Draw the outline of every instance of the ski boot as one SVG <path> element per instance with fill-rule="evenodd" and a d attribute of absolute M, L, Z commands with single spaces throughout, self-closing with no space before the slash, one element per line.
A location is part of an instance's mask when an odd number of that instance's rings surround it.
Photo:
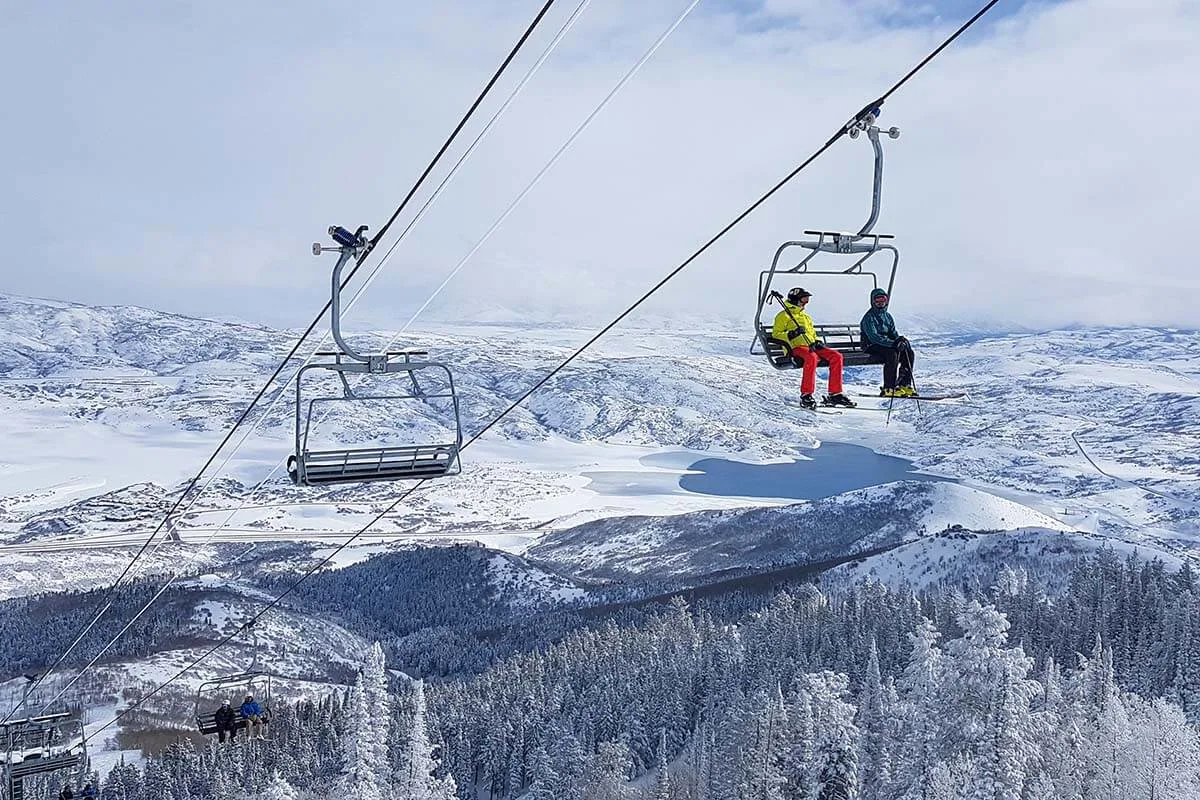
<path fill-rule="evenodd" d="M 807 410 L 817 410 L 817 403 L 812 394 L 802 394 L 800 398 L 800 403 L 801 407 Z"/>
<path fill-rule="evenodd" d="M 857 404 L 844 394 L 839 392 L 825 396 L 821 404 L 829 407 L 839 407 L 854 408 Z"/>
<path fill-rule="evenodd" d="M 912 386 L 906 385 L 901 385 L 896 388 L 896 395 L 894 396 L 901 397 L 912 398 L 918 396 L 916 391 Z"/>
<path fill-rule="evenodd" d="M 880 397 L 892 398 L 904 396 L 898 388 L 885 388 L 881 387 L 880 392 Z"/>

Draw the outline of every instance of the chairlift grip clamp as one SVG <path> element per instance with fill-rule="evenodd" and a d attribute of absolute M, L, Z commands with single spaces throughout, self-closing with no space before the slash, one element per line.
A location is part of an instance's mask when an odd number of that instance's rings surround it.
<path fill-rule="evenodd" d="M 348 250 L 355 252 L 367 247 L 368 243 L 362 234 L 368 229 L 368 225 L 360 225 L 353 233 L 341 226 L 329 226 L 328 233 L 340 247 L 330 247 L 324 246 L 319 243 L 312 243 L 312 253 L 319 256 L 323 252 L 327 251 L 343 253 Z"/>
<path fill-rule="evenodd" d="M 852 138 L 856 138 L 862 132 L 873 126 L 881 114 L 882 99 L 866 104 L 842 129 Z"/>

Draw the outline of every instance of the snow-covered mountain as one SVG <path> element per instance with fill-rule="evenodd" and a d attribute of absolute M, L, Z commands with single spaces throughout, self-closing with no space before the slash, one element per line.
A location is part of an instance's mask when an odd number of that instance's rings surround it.
<path fill-rule="evenodd" d="M 805 536 L 749 545 L 744 555 L 755 564 L 767 564 L 791 547 L 815 555 L 821 548 L 896 542 L 920 528 L 1072 530 L 1179 552 L 1190 550 L 1200 531 L 1200 332 L 1174 330 L 1079 330 L 1002 334 L 926 333 L 918 344 L 918 385 L 967 392 L 964 401 L 897 403 L 889 418 L 878 398 L 860 397 L 862 410 L 817 416 L 798 409 L 795 372 L 778 372 L 748 354 L 749 331 L 678 332 L 661 329 L 614 331 L 464 453 L 464 474 L 421 488 L 370 530 L 371 545 L 415 539 L 474 538 L 505 550 L 520 551 L 552 531 L 608 519 L 544 541 L 588 543 L 610 536 L 613 559 L 595 569 L 634 570 L 636 560 L 663 567 L 639 541 L 675 546 L 671 569 L 719 571 L 721 552 L 691 553 L 685 541 L 736 535 L 739 513 L 767 525 L 745 509 L 815 500 L 782 516 Z M 141 543 L 295 339 L 292 333 L 129 308 L 100 308 L 3 296 L 0 303 L 0 432 L 13 444 L 0 463 L 0 538 L 7 544 L 0 580 L 6 595 L 29 590 L 17 574 L 78 574 L 100 581 L 121 563 L 119 545 Z M 342 536 L 356 532 L 395 499 L 396 486 L 375 484 L 317 490 L 290 486 L 279 466 L 292 447 L 292 388 L 276 386 L 243 430 L 251 433 L 235 454 L 229 447 L 200 482 L 203 492 L 171 528 L 186 545 Z M 468 437 L 589 336 L 589 331 L 491 326 L 402 337 L 397 344 L 423 346 L 454 368 Z M 324 423 L 322 436 L 360 442 L 447 427 L 446 408 L 425 405 L 347 409 Z M 848 370 L 853 389 L 870 395 L 879 378 L 877 367 Z M 912 461 L 900 475 L 872 461 L 873 452 Z M 722 482 L 704 460 L 739 465 L 739 479 Z M 719 513 L 653 523 L 615 518 L 641 515 L 670 516 L 700 511 Z M 796 477 L 766 480 L 767 470 L 793 467 Z M 831 519 L 843 520 L 825 545 L 820 544 Z M 583 565 L 585 556 L 560 548 L 559 556 Z M 392 337 L 374 334 L 357 340 L 378 346 Z M 697 532 L 666 534 L 666 529 L 696 523 Z M 1022 509 L 1027 526 L 1002 521 Z M 939 476 L 961 485 L 912 483 Z M 857 448 L 847 461 L 831 445 Z M 1011 512 L 997 511 L 998 497 L 1010 502 Z"/>
<path fill-rule="evenodd" d="M 917 543 L 942 532 L 977 531 L 988 533 L 1032 528 L 1049 533 L 1070 530 L 1064 524 L 1015 502 L 949 483 L 901 482 L 850 492 L 836 497 L 783 507 L 702 511 L 666 517 L 627 517 L 593 522 L 545 537 L 526 552 L 533 559 L 548 561 L 576 575 L 595 580 L 622 580 L 645 574 L 689 577 L 730 576 L 785 566 L 822 563 L 860 554 L 890 549 L 907 542 Z"/>

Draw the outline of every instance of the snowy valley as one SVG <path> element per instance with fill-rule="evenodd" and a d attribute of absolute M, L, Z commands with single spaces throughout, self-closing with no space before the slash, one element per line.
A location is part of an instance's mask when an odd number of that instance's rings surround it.
<path fill-rule="evenodd" d="M 0 463 L 0 640 L 0 699 L 19 702 L 26 672 L 43 670 L 102 603 L 114 606 L 40 692 L 85 705 L 92 729 L 182 669 L 187 675 L 95 741 L 93 764 L 108 769 L 124 756 L 145 766 L 134 795 L 155 770 L 176 770 L 178 800 L 180 759 L 212 764 L 245 757 L 211 749 L 141 760 L 189 727 L 199 681 L 257 668 L 278 674 L 276 696 L 313 703 L 282 716 L 279 738 L 263 745 L 277 771 L 324 786 L 355 754 L 305 737 L 303 718 L 340 742 L 353 740 L 354 684 L 364 663 L 401 692 L 393 728 L 412 732 L 417 692 L 397 671 L 429 679 L 429 724 L 442 755 L 437 775 L 469 780 L 481 798 L 559 798 L 625 774 L 647 798 L 804 797 L 769 793 L 822 768 L 808 756 L 775 754 L 751 730 L 828 715 L 826 731 L 880 736 L 879 708 L 889 704 L 904 725 L 922 725 L 909 640 L 931 618 L 947 647 L 940 656 L 926 631 L 925 655 L 947 672 L 947 692 L 1003 691 L 1040 751 L 1022 756 L 1026 792 L 1064 783 L 1047 750 L 1066 745 L 1041 734 L 1051 712 L 1082 727 L 1104 722 L 1083 700 L 1052 700 L 1058 682 L 1108 697 L 1139 690 L 1149 705 L 1118 701 L 1143 732 L 1196 712 L 1185 632 L 1200 627 L 1188 577 L 1146 606 L 1171 653 L 1155 651 L 1153 674 L 1137 668 L 1133 652 L 1153 643 L 1121 631 L 1121 614 L 1092 597 L 1098 617 L 1074 627 L 1089 581 L 1142 588 L 1189 568 L 1200 534 L 1200 331 L 1122 329 L 954 335 L 932 329 L 916 334 L 919 385 L 966 393 L 960 400 L 893 405 L 876 397 L 878 368 L 849 370 L 861 409 L 817 415 L 798 408 L 795 375 L 748 355 L 748 333 L 715 329 L 685 342 L 656 330 L 618 330 L 465 452 L 463 474 L 421 487 L 375 524 L 367 525 L 398 497 L 395 484 L 361 484 L 321 490 L 293 486 L 281 469 L 292 440 L 292 387 L 275 386 L 241 447 L 224 451 L 178 515 L 154 534 L 170 506 L 293 341 L 294 334 L 131 308 L 101 308 L 0 296 L 0 429 L 11 446 Z M 435 328 L 410 341 L 453 366 L 468 438 L 556 364 L 588 332 L 487 326 L 465 335 Z M 444 407 L 349 408 L 323 423 L 323 436 L 359 442 L 447 429 Z M 796 775 L 714 777 L 712 762 L 751 742 Z M 983 730 L 941 763 L 983 771 Z M 240 626 L 329 555 L 333 558 L 249 631 Z M 1001 654 L 991 666 L 972 666 L 971 625 Z M 620 685 L 593 698 L 589 671 L 602 662 Z M 128 586 L 111 599 L 104 592 L 148 539 Z M 284 759 L 287 747 L 337 754 L 301 767 Z M 948 767 L 918 778 L 951 793 L 960 775 Z M 240 761 L 230 768 L 264 791 L 271 775 Z M 879 752 L 859 749 L 863 770 L 881 770 Z M 545 683 L 516 692 L 525 672 L 547 676 Z M 776 629 L 804 631 L 787 646 L 771 638 Z M 132 624 L 138 609 L 161 590 L 161 600 Z M 94 658 L 98 665 L 73 686 L 70 678 Z M 655 784 L 669 763 L 681 781 Z M 1177 711 L 1151 705 L 1168 694 Z M 846 756 L 848 744 L 820 744 Z"/>

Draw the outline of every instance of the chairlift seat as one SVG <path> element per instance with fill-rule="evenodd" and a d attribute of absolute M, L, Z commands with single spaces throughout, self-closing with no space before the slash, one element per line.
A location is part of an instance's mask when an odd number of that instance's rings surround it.
<path fill-rule="evenodd" d="M 80 753 L 67 752 L 61 754 L 38 758 L 28 758 L 23 761 L 14 763 L 9 766 L 10 779 L 14 780 L 40 774 L 75 768 L 83 764 L 84 755 Z"/>
<path fill-rule="evenodd" d="M 211 735 L 219 733 L 215 718 L 216 711 L 211 712 L 197 717 L 197 725 L 200 733 L 204 735 Z M 243 717 L 239 713 L 235 718 L 233 725 L 233 731 L 239 731 L 244 730 L 249 724 L 248 720 Z M 264 707 L 263 714 L 259 716 L 263 724 L 270 724 L 270 711 Z"/>
<path fill-rule="evenodd" d="M 253 671 L 241 674 L 221 677 L 202 683 L 197 690 L 194 715 L 199 732 L 204 735 L 212 735 L 218 733 L 215 718 L 222 697 L 227 699 L 230 691 L 239 690 L 261 698 L 260 703 L 262 710 L 261 718 L 264 723 L 269 723 L 271 718 L 271 674 L 266 672 Z M 233 706 L 235 710 L 234 730 L 242 730 L 249 722 L 241 716 L 237 706 Z"/>
<path fill-rule="evenodd" d="M 458 443 L 395 446 L 391 447 L 343 450 L 306 451 L 289 459 L 288 470 L 294 483 L 313 486 L 370 481 L 383 481 L 436 478 L 459 472 Z"/>
<path fill-rule="evenodd" d="M 814 325 L 815 333 L 828 347 L 837 351 L 843 356 L 843 364 L 847 367 L 852 367 L 885 364 L 884 359 L 861 349 L 861 335 L 856 326 L 844 325 Z M 777 369 L 790 369 L 800 367 L 801 363 L 792 358 L 791 354 L 785 343 L 771 336 L 771 327 L 760 324 L 760 338 L 770 362 Z"/>

